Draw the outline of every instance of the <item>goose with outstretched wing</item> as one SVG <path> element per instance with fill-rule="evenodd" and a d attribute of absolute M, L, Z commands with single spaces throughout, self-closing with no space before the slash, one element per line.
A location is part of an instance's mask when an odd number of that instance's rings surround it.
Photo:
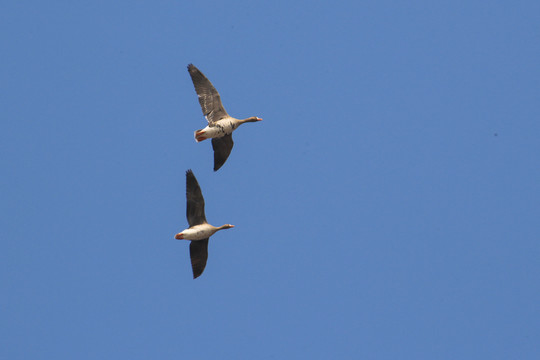
<path fill-rule="evenodd" d="M 208 246 L 209 238 L 219 230 L 235 227 L 230 224 L 226 224 L 219 227 L 211 226 L 206 220 L 204 207 L 205 203 L 200 187 L 192 171 L 188 170 L 186 173 L 186 193 L 187 205 L 186 214 L 189 226 L 190 227 L 175 235 L 175 239 L 182 240 L 191 240 L 190 247 L 190 255 L 194 279 L 200 276 L 203 272 L 207 263 L 208 253 Z"/>
<path fill-rule="evenodd" d="M 251 117 L 244 119 L 237 119 L 230 116 L 223 107 L 219 94 L 210 81 L 206 78 L 204 74 L 192 64 L 188 64 L 188 70 L 196 91 L 202 111 L 208 122 L 208 126 L 204 128 L 195 131 L 195 140 L 198 142 L 211 138 L 214 155 L 214 171 L 216 171 L 224 164 L 231 152 L 234 144 L 232 137 L 232 132 L 238 128 L 241 124 L 249 122 L 257 122 L 263 120 L 258 117 Z"/>

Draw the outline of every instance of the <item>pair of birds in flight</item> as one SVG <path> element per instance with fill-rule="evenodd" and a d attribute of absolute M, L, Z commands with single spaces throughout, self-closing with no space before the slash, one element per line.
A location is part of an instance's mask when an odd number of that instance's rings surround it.
<path fill-rule="evenodd" d="M 192 64 L 188 64 L 188 71 L 192 80 L 204 115 L 209 123 L 207 127 L 195 131 L 195 140 L 199 142 L 211 138 L 214 155 L 214 172 L 222 167 L 229 156 L 233 147 L 232 132 L 244 123 L 261 121 L 263 119 L 256 117 L 251 117 L 244 119 L 237 119 L 230 116 L 223 107 L 219 93 L 203 73 Z M 190 255 L 194 279 L 200 276 L 205 268 L 208 256 L 208 244 L 210 236 L 220 230 L 235 227 L 229 223 L 218 227 L 211 225 L 206 220 L 204 207 L 205 203 L 198 181 L 191 170 L 186 170 L 186 197 L 187 203 L 186 216 L 190 227 L 175 235 L 175 239 L 191 240 L 190 247 Z"/>

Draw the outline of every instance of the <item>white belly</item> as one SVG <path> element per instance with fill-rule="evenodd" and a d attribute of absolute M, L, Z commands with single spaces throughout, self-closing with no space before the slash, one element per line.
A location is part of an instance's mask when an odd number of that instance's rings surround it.
<path fill-rule="evenodd" d="M 207 126 L 207 127 L 203 129 L 205 137 L 210 138 L 216 138 L 224 136 L 224 135 L 231 134 L 235 128 L 234 124 L 233 119 L 227 118 L 218 121 L 211 126 Z"/>
<path fill-rule="evenodd" d="M 200 240 L 205 239 L 209 237 L 215 233 L 216 231 L 213 227 L 209 227 L 209 225 L 207 224 L 200 224 L 202 225 L 197 225 L 191 228 L 183 230 L 182 232 L 183 236 L 184 239 L 189 240 Z"/>

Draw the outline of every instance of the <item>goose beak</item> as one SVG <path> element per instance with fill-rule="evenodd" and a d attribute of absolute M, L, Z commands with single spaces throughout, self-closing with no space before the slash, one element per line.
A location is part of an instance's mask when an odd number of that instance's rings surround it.
<path fill-rule="evenodd" d="M 262 121 L 264 119 L 260 118 L 257 118 L 257 121 Z"/>
<path fill-rule="evenodd" d="M 184 239 L 183 235 L 182 233 L 178 233 L 177 235 L 176 233 L 175 239 L 179 240 Z"/>

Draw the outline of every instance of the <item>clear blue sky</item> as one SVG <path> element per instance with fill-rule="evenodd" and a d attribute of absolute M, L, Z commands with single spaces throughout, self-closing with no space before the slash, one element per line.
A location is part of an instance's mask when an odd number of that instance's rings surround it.
<path fill-rule="evenodd" d="M 536 1 L 279 1 L 233 1 L 4 1 L 0 3 L 1 84 L 0 89 L 1 241 L 0 262 L 0 359 L 540 359 L 540 3 Z M 237 117 L 260 116 L 264 122 L 245 125 L 235 132 L 235 147 L 225 166 L 214 174 L 210 142 L 195 143 L 192 132 L 206 125 L 185 65 L 193 62 L 216 86 L 229 113 Z M 185 227 L 185 170 L 192 168 L 206 198 L 206 217 L 214 224 L 232 223 L 236 226 L 211 238 L 207 268 L 200 278 L 192 280 L 187 241 L 174 240 L 174 235 Z"/>

